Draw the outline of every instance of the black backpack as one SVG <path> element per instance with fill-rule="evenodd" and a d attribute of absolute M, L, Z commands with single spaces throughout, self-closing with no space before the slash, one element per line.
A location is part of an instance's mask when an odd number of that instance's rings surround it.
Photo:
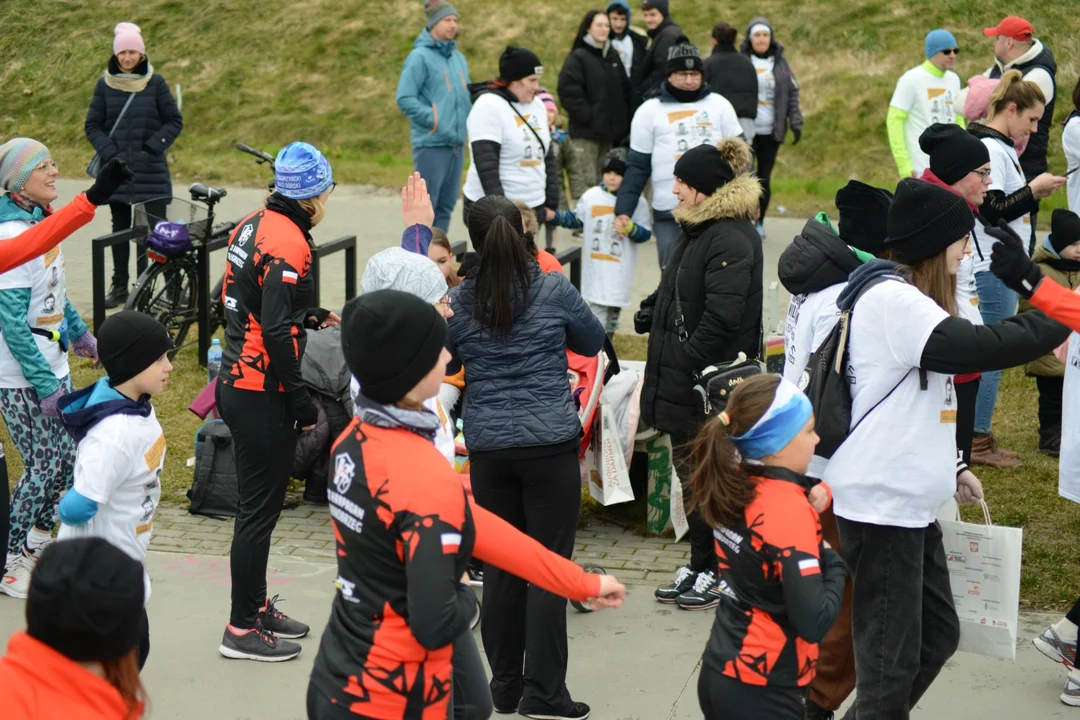
<path fill-rule="evenodd" d="M 238 485 L 231 432 L 222 420 L 212 420 L 201 426 L 196 433 L 194 483 L 187 494 L 190 500 L 189 513 L 219 518 L 236 516 L 238 508 Z"/>
<path fill-rule="evenodd" d="M 849 335 L 851 314 L 859 299 L 871 288 L 889 279 L 885 277 L 880 277 L 870 281 L 859 291 L 850 307 L 841 313 L 840 319 L 816 351 L 812 353 L 805 370 L 799 378 L 798 385 L 811 401 L 815 418 L 815 431 L 820 439 L 813 454 L 829 459 L 864 419 L 893 393 L 910 373 L 906 375 L 852 426 L 852 411 L 851 382 L 848 375 L 849 359 Z M 925 371 L 919 370 L 925 387 Z"/>

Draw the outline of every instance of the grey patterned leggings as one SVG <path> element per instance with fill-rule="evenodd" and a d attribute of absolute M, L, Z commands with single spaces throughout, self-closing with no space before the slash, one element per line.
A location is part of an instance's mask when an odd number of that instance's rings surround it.
<path fill-rule="evenodd" d="M 33 387 L 23 388 L 0 388 L 0 410 L 14 444 L 23 459 L 24 470 L 12 493 L 10 504 L 10 526 L 7 548 L 8 554 L 16 554 L 22 550 L 27 534 L 33 526 L 50 532 L 56 521 L 57 506 L 61 492 L 71 488 L 76 454 L 76 443 L 60 419 L 42 415 L 37 394 Z M 60 378 L 60 386 L 66 392 L 73 392 L 71 377 Z"/>

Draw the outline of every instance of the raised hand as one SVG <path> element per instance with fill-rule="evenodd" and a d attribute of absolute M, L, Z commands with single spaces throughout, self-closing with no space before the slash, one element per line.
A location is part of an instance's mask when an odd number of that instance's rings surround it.
<path fill-rule="evenodd" d="M 410 227 L 414 225 L 422 225 L 431 229 L 433 224 L 435 213 L 426 185 L 426 181 L 422 178 L 419 172 L 415 172 L 408 178 L 406 186 L 401 189 L 402 201 L 402 214 L 405 227 Z"/>

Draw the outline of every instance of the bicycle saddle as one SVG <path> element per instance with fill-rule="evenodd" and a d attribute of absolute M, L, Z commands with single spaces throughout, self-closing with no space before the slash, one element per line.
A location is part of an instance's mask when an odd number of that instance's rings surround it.
<path fill-rule="evenodd" d="M 217 201 L 223 198 L 227 195 L 227 190 L 224 188 L 208 187 L 200 183 L 195 183 L 189 186 L 189 191 L 193 200 L 198 201 Z"/>

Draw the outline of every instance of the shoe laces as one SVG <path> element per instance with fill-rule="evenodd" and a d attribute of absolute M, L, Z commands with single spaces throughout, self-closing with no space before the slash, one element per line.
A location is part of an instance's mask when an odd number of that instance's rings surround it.
<path fill-rule="evenodd" d="M 688 566 L 680 567 L 676 573 L 674 585 L 676 586 L 680 585 L 688 578 L 694 575 L 694 573 Z"/>
<path fill-rule="evenodd" d="M 271 631 L 264 626 L 261 620 L 257 620 L 253 632 L 265 643 L 272 648 L 277 646 L 278 640 L 277 636 Z"/>
<path fill-rule="evenodd" d="M 694 587 L 694 591 L 700 593 L 704 593 L 715 585 L 716 575 L 710 571 L 704 571 L 700 573 L 695 581 Z"/>
<path fill-rule="evenodd" d="M 8 570 L 13 571 L 16 567 L 20 567 L 28 571 L 32 572 L 36 565 L 36 560 L 25 552 L 23 552 L 18 554 L 14 560 L 10 564 Z"/>
<path fill-rule="evenodd" d="M 289 618 L 276 608 L 276 604 L 279 600 L 280 595 L 276 595 L 272 598 L 268 599 L 264 612 L 268 616 L 276 620 L 287 620 Z M 280 601 L 284 601 L 282 598 Z"/>

